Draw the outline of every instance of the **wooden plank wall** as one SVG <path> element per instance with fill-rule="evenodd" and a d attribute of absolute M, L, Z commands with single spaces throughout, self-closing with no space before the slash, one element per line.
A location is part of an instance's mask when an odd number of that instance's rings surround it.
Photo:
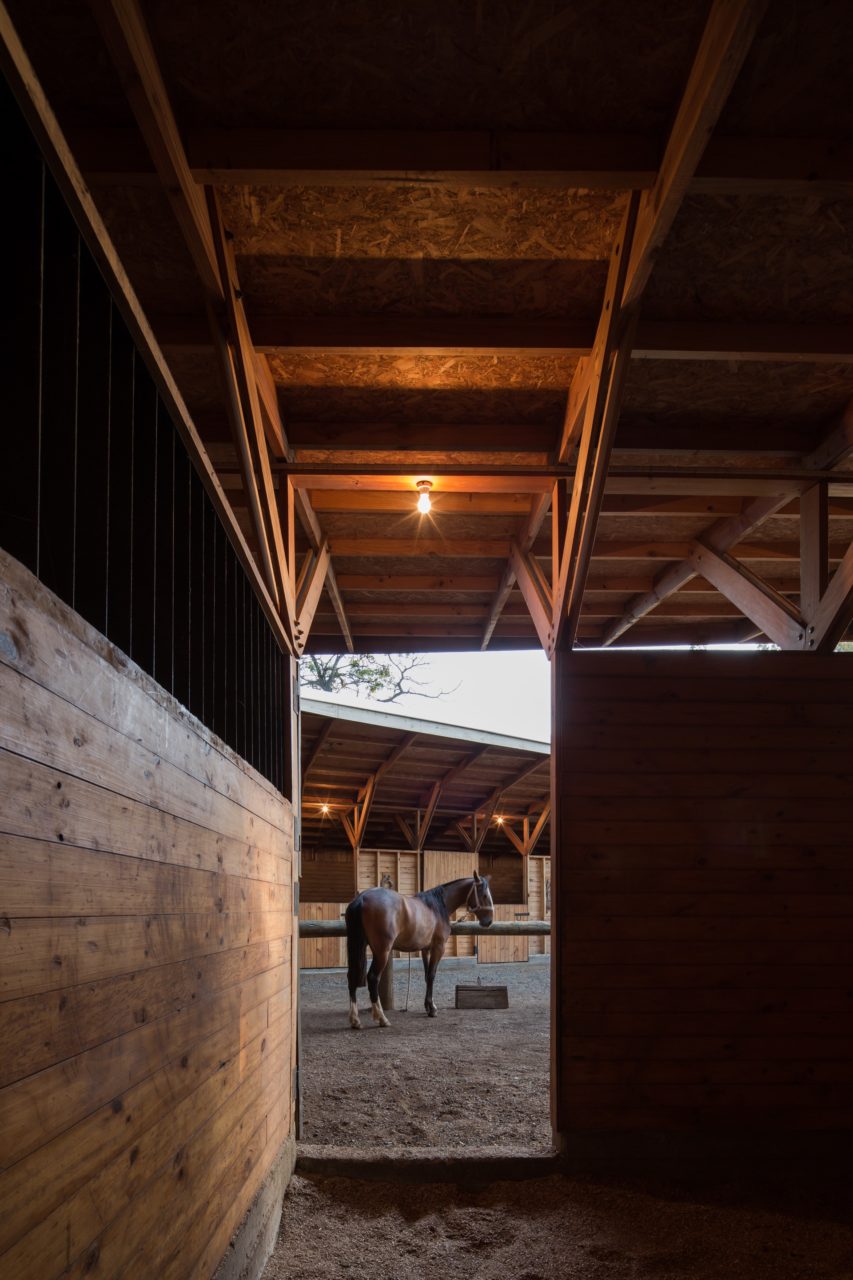
<path fill-rule="evenodd" d="M 419 861 L 418 854 L 412 850 L 402 851 L 374 850 L 360 849 L 358 861 L 358 892 L 383 884 L 405 895 L 411 895 L 419 892 Z"/>
<path fill-rule="evenodd" d="M 290 806 L 274 789 L 12 559 L 0 553 L 0 833 L 0 1129 L 0 1274 L 19 1277 L 209 1276 L 293 1128 L 292 816 Z"/>
<path fill-rule="evenodd" d="M 848 655 L 616 653 L 559 655 L 555 673 L 555 794 L 558 798 L 553 870 L 557 930 L 556 1129 L 564 1134 L 572 1130 L 827 1129 L 853 1125 L 853 861 L 853 660 Z"/>
<path fill-rule="evenodd" d="M 346 967 L 346 937 L 333 937 L 324 938 L 304 938 L 299 941 L 300 965 L 301 969 Z M 299 914 L 299 921 L 337 920 L 346 909 L 347 902 L 307 903 L 300 901 Z"/>
<path fill-rule="evenodd" d="M 550 919 L 550 892 L 551 860 L 547 857 L 530 856 L 528 860 L 528 903 L 527 908 L 531 919 Z M 541 936 L 535 937 L 529 937 L 529 955 L 551 954 L 551 938 Z"/>
<path fill-rule="evenodd" d="M 426 851 L 424 855 L 424 885 L 427 889 L 473 873 L 478 867 L 478 855 L 467 852 Z M 448 939 L 445 955 L 450 956 L 470 957 L 474 955 L 475 941 L 473 937 L 457 937 Z M 464 912 L 459 912 L 455 918 L 466 918 Z"/>
<path fill-rule="evenodd" d="M 301 862 L 300 903 L 325 903 L 335 901 L 349 902 L 355 895 L 353 883 L 353 857 L 351 852 L 334 850 L 330 851 L 313 850 L 307 851 L 303 849 Z"/>
<path fill-rule="evenodd" d="M 480 964 L 526 962 L 529 955 L 529 943 L 533 940 L 526 936 L 492 936 L 484 934 L 477 937 L 477 957 Z M 494 917 L 495 921 L 513 921 L 527 913 L 527 906 L 511 905 L 495 905 Z"/>
<path fill-rule="evenodd" d="M 524 880 L 525 858 L 508 845 L 507 851 L 499 854 L 481 851 L 479 855 L 479 870 L 481 874 L 489 876 L 491 892 L 496 903 L 513 904 L 522 902 L 524 898 Z"/>

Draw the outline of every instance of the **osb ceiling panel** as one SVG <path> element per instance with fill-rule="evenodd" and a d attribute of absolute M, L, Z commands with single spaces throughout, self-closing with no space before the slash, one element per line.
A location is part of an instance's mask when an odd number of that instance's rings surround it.
<path fill-rule="evenodd" d="M 720 132 L 771 137 L 786 136 L 844 138 L 853 134 L 853 95 L 850 91 L 850 51 L 853 46 L 853 8 L 848 0 L 775 0 L 767 7 L 766 14 L 721 117 Z"/>
<path fill-rule="evenodd" d="M 402 5 L 370 0 L 357 4 L 318 0 L 311 4 L 269 4 L 249 10 L 228 0 L 188 5 L 156 0 L 146 8 L 181 125 L 313 128 L 520 128 L 659 133 L 666 128 L 707 15 L 705 0 L 612 0 L 605 6 L 597 0 L 531 0 L 523 5 L 511 0 L 459 4 L 458 0 L 410 0 Z"/>
<path fill-rule="evenodd" d="M 515 536 L 518 529 L 518 519 L 511 516 L 470 516 L 432 513 L 424 518 L 415 511 L 413 501 L 409 513 L 324 513 L 323 527 L 332 542 L 336 536 L 367 538 L 411 539 L 415 550 L 424 539 L 452 542 L 457 539 L 482 539 L 491 540 Z"/>
<path fill-rule="evenodd" d="M 551 356 L 480 355 L 452 356 L 400 355 L 366 355 L 362 356 L 288 353 L 273 353 L 268 357 L 276 382 L 281 389 L 309 387 L 344 388 L 418 389 L 547 390 L 568 388 L 577 362 L 573 357 Z"/>
<path fill-rule="evenodd" d="M 607 260 L 624 209 L 625 195 L 616 193 L 487 186 L 479 189 L 430 183 L 403 187 L 386 183 L 352 188 L 328 187 L 225 187 L 220 189 L 224 223 L 233 234 L 237 254 L 278 258 L 367 259 L 437 258 L 462 260 Z"/>
<path fill-rule="evenodd" d="M 630 368 L 623 418 L 638 421 L 646 419 L 698 422 L 714 420 L 765 421 L 773 414 L 786 421 L 828 425 L 834 416 L 840 413 L 853 393 L 853 368 L 845 365 L 762 364 L 745 362 L 663 361 L 634 360 Z M 745 434 L 744 448 L 750 447 Z"/>
<path fill-rule="evenodd" d="M 853 200 L 825 200 L 816 196 L 784 199 L 764 196 L 690 197 L 685 201 L 656 264 L 644 298 L 644 316 L 665 319 L 719 319 L 733 321 L 815 322 L 853 318 Z"/>
<path fill-rule="evenodd" d="M 559 426 L 565 413 L 567 391 L 571 378 L 568 366 L 574 362 L 566 360 L 565 380 L 553 388 L 502 387 L 451 385 L 439 389 L 406 384 L 374 386 L 342 385 L 324 389 L 321 380 L 317 386 L 279 385 L 279 398 L 286 420 L 323 422 L 419 424 L 423 423 L 520 424 L 532 422 Z M 287 356 L 277 362 L 280 369 L 298 358 Z"/>
<path fill-rule="evenodd" d="M 429 257 L 387 258 L 284 257 L 266 256 L 238 258 L 238 272 L 249 314 L 285 312 L 289 315 L 371 315 L 376 313 L 411 316 L 511 316 L 543 318 L 594 319 L 599 313 L 608 269 L 605 261 L 550 261 L 540 246 L 538 257 L 525 260 L 449 260 Z"/>

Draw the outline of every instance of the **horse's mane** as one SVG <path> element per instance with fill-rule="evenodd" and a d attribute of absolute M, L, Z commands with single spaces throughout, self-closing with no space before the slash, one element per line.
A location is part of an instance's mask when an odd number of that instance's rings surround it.
<path fill-rule="evenodd" d="M 452 881 L 443 883 L 427 890 L 422 891 L 416 895 L 429 904 L 440 918 L 449 923 L 450 919 L 445 897 L 445 890 L 458 883 L 471 879 L 471 876 L 457 878 Z"/>

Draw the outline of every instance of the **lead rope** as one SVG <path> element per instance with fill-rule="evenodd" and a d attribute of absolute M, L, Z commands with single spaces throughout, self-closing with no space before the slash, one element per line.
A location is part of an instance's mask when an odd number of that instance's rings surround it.
<path fill-rule="evenodd" d="M 411 970 L 412 954 L 411 950 L 408 954 L 409 963 L 408 966 L 408 976 L 406 1002 L 404 1012 L 408 1013 L 409 998 L 411 978 Z"/>

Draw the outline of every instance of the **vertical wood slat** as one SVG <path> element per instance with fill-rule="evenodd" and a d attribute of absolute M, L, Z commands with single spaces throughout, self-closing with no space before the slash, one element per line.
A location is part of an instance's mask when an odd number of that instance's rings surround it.
<path fill-rule="evenodd" d="M 284 769 L 272 748 L 279 708 L 272 668 L 283 661 L 282 651 L 211 499 L 138 350 L 94 258 L 5 83 L 0 97 L 4 134 L 16 159 L 21 217 L 13 263 L 16 305 L 8 342 L 11 377 L 7 395 L 16 429 L 11 433 L 12 465 L 4 472 L 0 506 L 0 544 L 17 556 L 52 589 L 213 728 L 281 787 Z M 223 613 L 227 595 L 243 591 L 248 649 L 242 667 L 235 656 L 236 618 Z M 241 711 L 244 729 L 239 744 L 237 731 Z"/>

